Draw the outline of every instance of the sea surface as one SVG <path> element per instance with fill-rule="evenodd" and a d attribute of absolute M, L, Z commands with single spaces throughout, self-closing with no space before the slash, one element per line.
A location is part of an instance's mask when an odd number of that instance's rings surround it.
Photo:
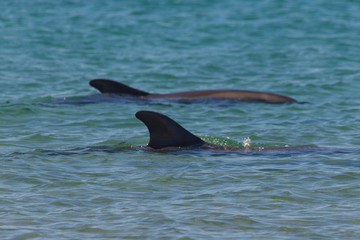
<path fill-rule="evenodd" d="M 360 2 L 355 0 L 296 0 L 292 1 L 276 0 L 160 0 L 156 1 L 140 0 L 104 1 L 86 0 L 13 0 L 0 3 L 0 239 L 293 239 L 360 239 Z M 292 97 L 307 104 L 275 104 L 214 101 L 193 103 L 164 101 L 155 102 L 123 101 L 76 101 L 99 93 L 87 83 L 94 78 L 110 78 L 147 92 L 158 93 L 206 89 L 241 89 L 274 92 Z M 140 110 L 152 110 L 168 115 L 193 133 L 212 143 L 242 147 L 244 139 L 249 138 L 254 147 L 315 146 L 346 149 L 345 151 L 249 152 L 208 151 L 204 150 L 154 151 L 143 148 L 149 140 L 148 128 L 133 115 Z"/>

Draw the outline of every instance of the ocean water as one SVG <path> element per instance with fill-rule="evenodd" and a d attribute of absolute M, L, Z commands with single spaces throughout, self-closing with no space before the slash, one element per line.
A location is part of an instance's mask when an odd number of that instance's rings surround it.
<path fill-rule="evenodd" d="M 360 239 L 360 233 L 360 140 L 360 71 L 360 2 L 352 0 L 335 1 L 231 0 L 216 1 L 208 0 L 182 1 L 178 0 L 136 1 L 15 0 L 0 2 L 0 84 L 0 239 Z M 92 78 L 110 78 L 142 90 L 157 93 L 205 89 L 243 89 L 273 92 L 290 96 L 308 104 L 279 104 L 211 102 L 190 104 L 169 102 L 155 102 L 151 103 L 115 101 L 86 104 L 64 104 L 66 99 L 89 96 L 98 92 L 87 84 Z M 347 152 L 300 151 L 296 153 L 241 153 L 198 150 L 190 151 L 151 151 L 136 147 L 146 145 L 149 137 L 147 128 L 133 116 L 137 110 L 151 110 L 166 114 L 195 134 L 214 143 L 241 146 L 244 138 L 251 138 L 251 146 L 321 146 L 351 149 Z"/>

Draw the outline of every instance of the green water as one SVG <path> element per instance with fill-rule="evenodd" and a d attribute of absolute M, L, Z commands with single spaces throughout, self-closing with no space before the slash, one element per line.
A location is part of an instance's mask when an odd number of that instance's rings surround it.
<path fill-rule="evenodd" d="M 147 145 L 148 135 L 146 127 L 133 116 L 137 110 L 152 110 L 168 115 L 190 131 L 214 143 L 231 146 L 242 146 L 243 139 L 250 137 L 252 146 L 268 147 L 310 145 L 355 149 L 359 149 L 360 98 L 358 93 L 360 81 L 360 3 L 356 1 L 298 1 L 266 0 L 182 1 L 173 0 L 147 1 L 16 1 L 0 1 L 0 84 L 0 239 L 288 239 L 360 239 L 360 161 L 358 152 L 299 152 L 295 154 L 212 152 L 206 151 L 154 152 L 134 147 Z M 111 101 L 92 104 L 60 104 L 53 100 L 92 95 L 98 92 L 87 84 L 92 78 L 111 78 L 147 92 L 161 93 L 205 89 L 243 89 L 273 92 L 290 96 L 307 104 L 202 103 L 190 104 L 165 102 L 155 103 Z"/>

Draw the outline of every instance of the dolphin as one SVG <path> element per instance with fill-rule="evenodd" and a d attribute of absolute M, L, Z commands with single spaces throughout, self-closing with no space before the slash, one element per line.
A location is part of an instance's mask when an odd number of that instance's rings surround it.
<path fill-rule="evenodd" d="M 162 150 L 167 149 L 171 150 L 184 149 L 201 149 L 226 151 L 249 152 L 264 152 L 262 151 L 272 150 L 276 152 L 293 152 L 297 153 L 323 151 L 332 153 L 337 152 L 345 153 L 350 152 L 357 152 L 360 150 L 312 146 L 296 146 L 274 147 L 252 147 L 248 146 L 244 147 L 237 147 L 223 146 L 210 143 L 204 141 L 184 128 L 172 119 L 167 116 L 157 112 L 151 111 L 142 111 L 144 110 L 136 112 L 135 116 L 145 124 L 148 129 L 150 136 L 149 143 L 144 147 L 155 150 Z"/>
<path fill-rule="evenodd" d="M 233 90 L 229 89 L 217 90 L 203 90 L 189 91 L 161 94 L 151 93 L 133 88 L 122 83 L 113 80 L 105 79 L 94 79 L 89 81 L 89 85 L 95 88 L 103 94 L 111 94 L 123 96 L 132 96 L 136 98 L 145 99 L 169 99 L 181 101 L 192 101 L 196 100 L 217 99 L 223 99 L 239 101 L 246 102 L 258 102 L 278 104 L 281 103 L 300 103 L 294 99 L 290 97 L 278 94 L 266 92 L 253 91 L 243 90 Z"/>

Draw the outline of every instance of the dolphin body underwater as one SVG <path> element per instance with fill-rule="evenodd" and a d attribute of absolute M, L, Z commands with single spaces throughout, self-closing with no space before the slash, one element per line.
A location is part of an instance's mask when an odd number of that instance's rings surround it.
<path fill-rule="evenodd" d="M 193 149 L 198 149 L 233 152 L 245 152 L 260 153 L 272 151 L 276 153 L 283 153 L 281 152 L 294 153 L 324 152 L 331 153 L 339 153 L 360 152 L 356 149 L 345 149 L 328 147 L 308 146 L 264 147 L 242 147 L 244 148 L 237 147 L 223 146 L 210 143 L 204 141 L 184 128 L 172 119 L 160 113 L 151 111 L 139 111 L 134 115 L 147 126 L 150 136 L 149 141 L 146 147 L 153 150 L 170 150 Z"/>
<path fill-rule="evenodd" d="M 142 150 L 153 152 L 170 153 L 188 153 L 189 149 L 193 153 L 199 153 L 206 152 L 218 154 L 225 154 L 230 153 L 252 155 L 258 155 L 258 154 L 271 156 L 301 154 L 313 153 L 330 154 L 339 153 L 343 154 L 348 153 L 360 153 L 360 149 L 354 148 L 318 147 L 320 146 L 294 146 L 274 147 L 252 147 L 248 146 L 242 147 L 236 147 L 213 144 L 205 141 L 194 135 L 172 119 L 167 116 L 157 112 L 151 111 L 139 111 L 134 115 L 147 126 L 150 136 L 148 144 L 145 146 L 137 146 L 124 142 L 110 146 L 95 146 L 83 147 L 65 150 L 45 150 L 44 153 L 54 155 L 64 154 L 67 155 L 76 154 L 88 151 L 102 151 L 111 153 L 115 153 L 121 151 L 133 150 L 137 151 Z"/>
<path fill-rule="evenodd" d="M 276 104 L 285 103 L 301 103 L 290 97 L 278 94 L 272 93 L 255 91 L 239 90 L 201 90 L 180 92 L 163 94 L 155 94 L 136 89 L 116 81 L 107 79 L 94 79 L 89 81 L 90 86 L 94 87 L 98 90 L 103 94 L 108 94 L 120 96 L 129 96 L 134 97 L 134 99 L 150 100 L 163 99 L 181 101 L 187 102 L 199 100 L 219 99 L 232 100 L 244 102 L 259 102 Z"/>

